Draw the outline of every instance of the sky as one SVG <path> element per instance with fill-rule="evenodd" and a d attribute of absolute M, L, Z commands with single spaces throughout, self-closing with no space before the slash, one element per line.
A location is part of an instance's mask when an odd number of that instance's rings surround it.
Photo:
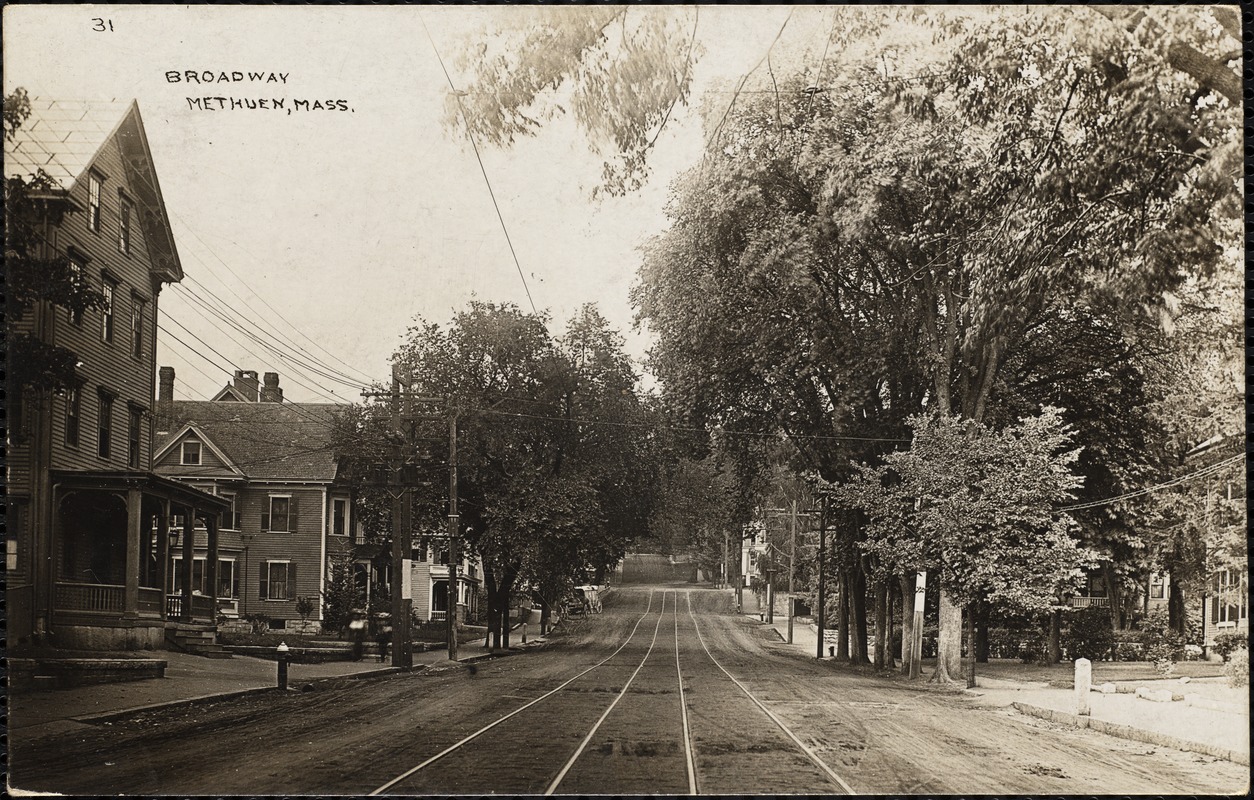
<path fill-rule="evenodd" d="M 387 7 L 10 5 L 4 8 L 4 92 L 21 85 L 33 96 L 80 100 L 137 98 L 187 279 L 161 293 L 157 363 L 176 367 L 178 399 L 207 399 L 229 380 L 231 369 L 279 372 L 286 399 L 299 402 L 360 401 L 361 384 L 389 379 L 388 359 L 417 317 L 444 324 L 472 298 L 530 308 L 520 269 L 537 309 L 551 314 L 555 334 L 582 304 L 593 302 L 626 339 L 626 348 L 642 374 L 650 337 L 634 327 L 629 295 L 641 258 L 638 248 L 667 225 L 664 210 L 669 183 L 699 158 L 705 141 L 698 110 L 703 102 L 728 103 L 732 87 L 748 72 L 747 90 L 763 87 L 770 78 L 758 66 L 770 48 L 774 58 L 821 44 L 831 13 L 820 7 L 700 7 L 692 99 L 672 115 L 651 157 L 653 174 L 647 185 L 623 198 L 592 199 L 602 165 L 571 121 L 562 117 L 506 150 L 480 145 L 483 164 L 517 255 L 517 268 L 470 143 L 442 125 L 447 83 L 422 21 L 459 88 L 467 83 L 455 65 L 461 52 L 516 9 L 496 7 Z M 351 110 L 288 113 L 262 110 L 208 111 L 190 107 L 188 96 L 273 97 L 342 100 Z M 277 82 L 196 85 L 167 76 L 188 71 L 276 73 Z M 283 360 L 206 311 L 203 304 L 229 305 L 252 322 L 245 329 L 291 354 Z M 670 13 L 691 21 L 693 7 L 673 7 Z M 783 20 L 790 21 L 772 49 Z"/>

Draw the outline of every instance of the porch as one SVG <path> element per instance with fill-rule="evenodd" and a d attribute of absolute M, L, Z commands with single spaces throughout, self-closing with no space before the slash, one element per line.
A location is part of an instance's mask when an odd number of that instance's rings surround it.
<path fill-rule="evenodd" d="M 52 580 L 48 600 L 53 636 L 58 646 L 91 649 L 156 649 L 163 646 L 167 624 L 175 622 L 213 624 L 217 616 L 217 597 L 192 592 L 192 556 L 198 519 L 202 523 L 212 558 L 208 586 L 217 587 L 218 520 L 230 502 L 173 480 L 142 472 L 53 472 Z M 171 591 L 174 553 L 182 552 L 180 592 Z"/>

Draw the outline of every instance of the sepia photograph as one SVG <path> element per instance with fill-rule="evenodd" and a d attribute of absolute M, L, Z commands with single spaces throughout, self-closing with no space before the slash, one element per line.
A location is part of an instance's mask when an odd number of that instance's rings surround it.
<path fill-rule="evenodd" d="M 883 795 L 1238 795 L 1250 792 L 1243 74 L 1250 9 L 1232 5 L 179 5 L 14 3 L 3 6 L 6 790 L 14 796 Z"/>

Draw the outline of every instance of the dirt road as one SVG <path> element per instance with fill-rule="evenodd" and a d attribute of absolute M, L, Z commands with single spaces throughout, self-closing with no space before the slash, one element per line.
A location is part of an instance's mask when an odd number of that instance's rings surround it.
<path fill-rule="evenodd" d="M 675 585 L 622 589 L 602 614 L 575 623 L 544 648 L 517 656 L 365 681 L 349 681 L 305 693 L 268 694 L 140 716 L 36 741 L 12 741 L 10 759 L 12 786 L 76 794 L 267 794 L 632 793 L 701 794 L 1231 793 L 1245 791 L 1248 771 L 1228 762 L 1142 745 L 976 706 L 961 695 L 838 670 L 772 644 L 764 627 L 731 613 L 726 593 Z"/>

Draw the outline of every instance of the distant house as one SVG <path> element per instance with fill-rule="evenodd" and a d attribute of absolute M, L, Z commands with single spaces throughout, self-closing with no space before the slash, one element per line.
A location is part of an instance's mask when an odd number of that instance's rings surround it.
<path fill-rule="evenodd" d="M 425 621 L 446 619 L 449 608 L 449 552 L 442 541 L 439 545 L 419 545 L 414 548 L 411 563 L 412 608 L 419 619 Z M 481 581 L 478 564 L 473 555 L 464 553 L 458 568 L 458 587 L 456 600 L 460 621 L 478 614 L 478 591 Z"/>
<path fill-rule="evenodd" d="M 9 329 L 73 351 L 78 359 L 73 384 L 59 392 L 8 389 L 7 398 L 6 618 L 10 645 L 33 641 L 71 649 L 163 648 L 167 629 L 198 617 L 211 623 L 213 610 L 203 601 L 169 594 L 170 551 L 180 530 L 168 526 L 169 519 L 216 519 L 224 506 L 221 499 L 151 472 L 157 302 L 162 288 L 184 276 L 139 109 L 135 102 L 63 102 L 34 97 L 29 117 L 5 144 L 5 177 L 28 180 L 41 172 L 51 178 L 52 188 L 41 193 L 46 226 L 39 258 L 65 257 L 105 297 L 105 308 L 76 314 L 45 302 L 37 304 Z M 210 554 L 217 546 L 212 531 L 205 544 Z"/>
<path fill-rule="evenodd" d="M 341 476 L 332 438 L 336 416 L 344 407 L 334 404 L 299 404 L 284 401 L 277 373 L 266 373 L 259 384 L 256 372 L 242 370 L 210 401 L 174 401 L 175 372 L 171 367 L 161 367 L 158 404 L 160 430 L 153 468 L 159 473 L 194 486 L 223 500 L 215 584 L 210 578 L 210 554 L 207 548 L 207 530 L 197 530 L 191 553 L 193 591 L 215 595 L 220 614 L 227 619 L 268 619 L 271 629 L 299 628 L 298 598 L 309 597 L 316 603 L 310 623 L 321 621 L 329 552 L 352 549 L 353 495 Z M 179 590 L 186 571 L 176 569 L 170 591 Z"/>

